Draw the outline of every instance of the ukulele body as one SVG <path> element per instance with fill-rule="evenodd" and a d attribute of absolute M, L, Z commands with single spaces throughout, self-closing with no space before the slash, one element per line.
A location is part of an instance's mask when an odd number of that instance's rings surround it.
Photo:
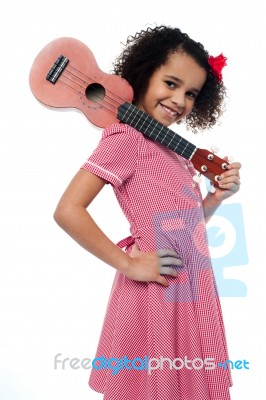
<path fill-rule="evenodd" d="M 119 105 L 127 101 L 132 103 L 133 95 L 133 90 L 127 81 L 116 75 L 110 75 L 100 70 L 92 53 L 86 45 L 76 39 L 67 37 L 56 39 L 45 46 L 37 56 L 32 66 L 29 77 L 29 82 L 32 92 L 37 99 L 48 106 L 60 108 L 76 108 L 83 112 L 90 121 L 95 125 L 103 128 L 111 124 L 119 121 L 117 118 L 117 109 Z M 74 67 L 71 66 L 71 63 L 66 66 L 62 74 L 54 84 L 45 78 L 57 59 L 62 54 L 70 60 L 75 60 Z"/>

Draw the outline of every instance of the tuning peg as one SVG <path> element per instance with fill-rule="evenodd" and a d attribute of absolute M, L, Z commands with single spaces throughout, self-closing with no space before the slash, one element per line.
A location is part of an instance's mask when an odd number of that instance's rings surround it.
<path fill-rule="evenodd" d="M 219 148 L 217 146 L 213 145 L 210 147 L 212 152 L 215 153 L 219 152 Z"/>
<path fill-rule="evenodd" d="M 201 183 L 202 180 L 200 174 L 199 175 L 195 174 L 193 177 L 194 182 L 199 183 L 197 184 Z"/>

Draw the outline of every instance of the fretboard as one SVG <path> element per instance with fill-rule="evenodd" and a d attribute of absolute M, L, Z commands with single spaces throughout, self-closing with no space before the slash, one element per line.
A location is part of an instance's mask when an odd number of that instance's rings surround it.
<path fill-rule="evenodd" d="M 196 151 L 196 146 L 191 143 L 150 116 L 129 102 L 126 102 L 120 106 L 119 105 L 117 117 L 120 121 L 125 123 L 131 126 L 146 136 L 153 140 L 158 142 L 172 150 L 186 159 L 191 159 Z"/>

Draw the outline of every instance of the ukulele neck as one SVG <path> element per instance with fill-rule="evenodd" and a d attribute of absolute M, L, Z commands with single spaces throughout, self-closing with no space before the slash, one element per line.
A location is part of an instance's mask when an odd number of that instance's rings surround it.
<path fill-rule="evenodd" d="M 196 150 L 196 146 L 191 143 L 153 118 L 148 115 L 143 111 L 139 109 L 134 105 L 128 102 L 126 102 L 119 107 L 117 117 L 120 121 L 125 123 L 136 129 L 143 134 L 153 140 L 161 144 L 175 152 L 186 159 L 191 160 Z"/>

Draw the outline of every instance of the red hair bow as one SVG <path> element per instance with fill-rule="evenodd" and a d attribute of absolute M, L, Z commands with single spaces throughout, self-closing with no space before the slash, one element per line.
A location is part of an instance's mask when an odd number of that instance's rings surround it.
<path fill-rule="evenodd" d="M 222 71 L 223 67 L 227 65 L 226 62 L 227 58 L 223 56 L 222 52 L 220 55 L 216 57 L 210 56 L 208 59 L 208 64 L 210 65 L 212 74 L 214 75 L 218 82 L 221 82 L 222 80 Z"/>

